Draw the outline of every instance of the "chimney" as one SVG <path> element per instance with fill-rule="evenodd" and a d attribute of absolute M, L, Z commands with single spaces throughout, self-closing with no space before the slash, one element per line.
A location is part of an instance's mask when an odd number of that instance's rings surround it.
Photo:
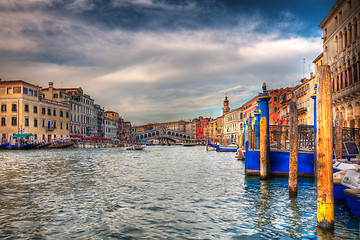
<path fill-rule="evenodd" d="M 310 79 L 312 79 L 314 77 L 314 73 L 312 71 L 310 74 Z"/>
<path fill-rule="evenodd" d="M 53 82 L 49 82 L 49 84 L 48 82 L 49 88 L 53 88 Z"/>

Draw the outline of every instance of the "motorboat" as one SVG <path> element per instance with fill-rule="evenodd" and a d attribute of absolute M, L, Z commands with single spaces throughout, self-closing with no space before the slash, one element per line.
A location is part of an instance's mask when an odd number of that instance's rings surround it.
<path fill-rule="evenodd" d="M 126 150 L 142 150 L 146 147 L 143 145 L 132 145 L 128 147 L 127 146 Z"/>

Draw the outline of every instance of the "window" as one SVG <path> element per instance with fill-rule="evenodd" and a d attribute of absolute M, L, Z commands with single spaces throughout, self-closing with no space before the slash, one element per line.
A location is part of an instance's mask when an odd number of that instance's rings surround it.
<path fill-rule="evenodd" d="M 29 112 L 29 105 L 27 104 L 25 104 L 24 109 L 25 112 Z"/>
<path fill-rule="evenodd" d="M 45 115 L 46 114 L 46 110 L 45 107 L 42 107 L 42 114 Z"/>
<path fill-rule="evenodd" d="M 54 95 L 53 93 L 53 98 L 58 98 L 58 94 L 56 92 Z"/>
<path fill-rule="evenodd" d="M 60 110 L 60 117 L 63 117 L 63 110 Z"/>
<path fill-rule="evenodd" d="M 12 104 L 12 112 L 16 112 L 17 110 L 17 104 Z"/>
<path fill-rule="evenodd" d="M 63 129 L 63 122 L 60 122 L 60 129 Z"/>
<path fill-rule="evenodd" d="M 277 97 L 274 97 L 274 102 L 277 102 Z"/>
<path fill-rule="evenodd" d="M 6 87 L 6 93 L 8 94 L 12 94 L 13 92 L 12 87 L 8 87 L 7 89 Z"/>
<path fill-rule="evenodd" d="M 29 125 L 29 118 L 27 117 L 25 117 L 25 126 L 28 127 Z"/>
<path fill-rule="evenodd" d="M 35 117 L 34 120 L 34 127 L 38 127 L 38 121 Z"/>
<path fill-rule="evenodd" d="M 53 109 L 53 116 L 56 116 L 56 109 Z"/>
<path fill-rule="evenodd" d="M 28 88 L 23 87 L 23 94 L 28 94 Z"/>
<path fill-rule="evenodd" d="M 54 121 L 53 123 L 53 127 L 55 130 L 56 126 L 56 121 Z"/>
<path fill-rule="evenodd" d="M 42 127 L 45 128 L 45 119 L 42 119 Z"/>
<path fill-rule="evenodd" d="M 6 112 L 6 104 L 2 104 L 1 107 L 1 112 Z"/>
<path fill-rule="evenodd" d="M 33 92 L 35 92 L 31 89 L 29 89 L 29 91 L 28 95 L 33 96 Z"/>
<path fill-rule="evenodd" d="M 17 117 L 16 116 L 12 116 L 12 118 L 11 122 L 12 126 L 17 126 Z"/>
<path fill-rule="evenodd" d="M 48 115 L 51 116 L 51 108 L 48 108 Z"/>
<path fill-rule="evenodd" d="M 7 117 L 3 116 L 1 118 L 1 126 L 6 126 L 6 118 Z"/>
<path fill-rule="evenodd" d="M 69 125 L 70 124 L 66 123 L 66 130 L 69 130 Z M 72 130 L 71 131 L 72 133 Z"/>
<path fill-rule="evenodd" d="M 21 87 L 14 87 L 13 90 L 14 95 L 16 93 L 21 93 Z"/>
<path fill-rule="evenodd" d="M 33 106 L 33 111 L 34 113 L 38 113 L 38 109 L 36 105 Z"/>
<path fill-rule="evenodd" d="M 37 97 L 38 97 L 38 91 L 34 90 L 33 93 L 34 96 Z"/>

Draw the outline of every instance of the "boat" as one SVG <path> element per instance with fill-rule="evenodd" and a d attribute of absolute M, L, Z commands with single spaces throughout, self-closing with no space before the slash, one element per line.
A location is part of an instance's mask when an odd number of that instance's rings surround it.
<path fill-rule="evenodd" d="M 333 191 L 334 201 L 337 202 L 345 202 L 346 200 L 345 194 L 343 192 L 344 188 L 342 187 L 341 183 L 348 170 L 343 170 L 333 174 Z"/>
<path fill-rule="evenodd" d="M 126 150 L 142 150 L 146 147 L 145 146 L 141 145 L 133 145 L 128 147 L 127 146 Z"/>
<path fill-rule="evenodd" d="M 51 145 L 51 143 L 44 143 L 39 145 L 38 144 L 37 149 L 39 149 L 45 148 Z"/>
<path fill-rule="evenodd" d="M 245 149 L 239 148 L 238 147 L 237 154 L 235 157 L 236 158 L 239 160 L 245 160 Z"/>
<path fill-rule="evenodd" d="M 59 149 L 62 149 L 70 147 L 74 145 L 74 143 L 63 143 L 59 144 L 55 143 L 56 144 L 52 144 L 46 147 L 48 148 L 57 149 L 55 148 Z"/>
<path fill-rule="evenodd" d="M 343 178 L 341 183 L 342 187 L 344 187 L 345 190 L 343 192 L 345 196 L 349 209 L 351 213 L 352 214 L 358 217 L 360 217 L 360 172 L 358 171 L 352 170 L 348 170 Z"/>
<path fill-rule="evenodd" d="M 216 147 L 216 151 L 219 152 L 237 152 L 237 149 L 239 147 L 235 144 L 231 144 L 229 145 L 219 145 Z"/>
<path fill-rule="evenodd" d="M 182 143 L 183 146 L 187 147 L 192 146 L 196 146 L 196 144 L 194 140 L 184 140 Z"/>
<path fill-rule="evenodd" d="M 0 149 L 1 149 L 9 145 L 8 143 L 2 143 L 4 144 L 0 144 Z"/>
<path fill-rule="evenodd" d="M 12 150 L 22 150 L 31 149 L 33 145 L 34 144 L 24 144 L 20 145 L 8 145 L 4 147 L 3 148 L 3 149 Z"/>

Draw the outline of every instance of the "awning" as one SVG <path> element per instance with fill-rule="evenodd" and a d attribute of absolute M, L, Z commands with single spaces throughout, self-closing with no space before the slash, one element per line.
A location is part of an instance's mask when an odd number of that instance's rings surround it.
<path fill-rule="evenodd" d="M 14 138 L 25 137 L 32 136 L 36 136 L 34 134 L 30 133 L 18 133 L 16 135 L 15 133 L 12 137 Z"/>

